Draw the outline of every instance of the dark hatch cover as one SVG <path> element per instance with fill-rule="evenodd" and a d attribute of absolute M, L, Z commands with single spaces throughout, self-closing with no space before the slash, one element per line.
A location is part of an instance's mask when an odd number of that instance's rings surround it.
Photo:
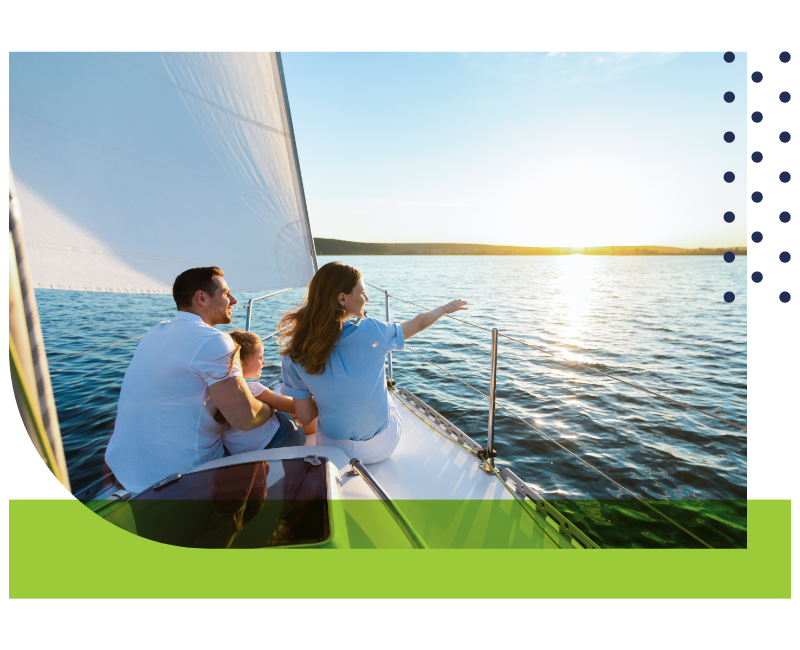
<path fill-rule="evenodd" d="M 150 488 L 128 502 L 132 510 L 138 535 L 154 541 L 177 546 L 200 548 L 254 548 L 319 543 L 330 537 L 327 495 L 327 475 L 325 461 L 313 466 L 301 458 L 254 462 L 190 473 L 160 488 Z"/>

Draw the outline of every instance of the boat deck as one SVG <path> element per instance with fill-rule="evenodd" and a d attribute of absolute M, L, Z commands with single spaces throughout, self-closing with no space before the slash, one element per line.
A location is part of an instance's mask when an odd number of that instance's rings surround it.
<path fill-rule="evenodd" d="M 477 445 L 422 402 L 403 389 L 390 391 L 403 421 L 401 443 L 387 460 L 366 466 L 367 471 L 399 512 L 393 514 L 364 478 L 351 470 L 350 459 L 336 447 L 316 445 L 316 434 L 308 435 L 306 446 L 259 450 L 218 459 L 195 468 L 196 472 L 254 462 L 302 458 L 313 455 L 326 460 L 332 516 L 340 522 L 328 547 L 373 548 L 410 548 L 419 538 L 427 548 L 583 548 L 594 545 L 537 495 L 529 491 L 537 500 L 528 500 L 520 492 L 519 479 L 511 474 L 485 473 L 471 448 Z M 131 520 L 123 523 L 128 502 L 114 507 L 110 485 L 104 494 L 94 497 L 90 506 L 107 519 L 131 531 L 137 530 Z M 277 464 L 269 476 L 269 483 L 274 484 L 281 479 Z M 408 526 L 414 531 L 411 536 L 403 528 Z"/>
<path fill-rule="evenodd" d="M 402 441 L 389 459 L 366 467 L 430 548 L 576 548 L 569 536 L 563 535 L 552 520 L 521 502 L 495 474 L 487 474 L 480 467 L 475 456 L 445 433 L 445 429 L 433 419 L 414 407 L 412 402 L 396 390 L 390 393 L 403 419 Z M 347 476 L 350 459 L 338 448 L 316 445 L 316 434 L 309 434 L 306 447 L 257 451 L 217 460 L 202 466 L 197 471 L 242 462 L 293 457 L 311 453 L 328 459 L 336 468 L 339 490 L 347 515 L 351 546 L 374 546 L 373 522 L 387 517 L 386 510 L 361 476 Z M 396 544 L 384 536 L 384 540 L 390 547 Z"/>
<path fill-rule="evenodd" d="M 397 406 L 403 420 L 403 431 L 400 443 L 395 451 L 387 460 L 367 466 L 370 472 L 392 498 L 398 500 L 515 500 L 515 498 L 494 475 L 488 475 L 481 470 L 474 455 L 437 431 L 433 423 L 426 422 L 421 414 L 410 407 L 406 401 L 393 392 L 391 396 Z M 345 499 L 374 498 L 374 494 L 357 478 L 344 477 L 341 484 L 342 494 Z M 308 445 L 315 445 L 315 433 L 308 436 Z"/>

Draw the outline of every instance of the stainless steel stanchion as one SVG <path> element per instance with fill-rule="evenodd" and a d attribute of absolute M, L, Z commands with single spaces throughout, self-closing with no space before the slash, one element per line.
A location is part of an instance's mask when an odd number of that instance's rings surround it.
<path fill-rule="evenodd" d="M 393 378 L 393 373 L 392 354 L 390 351 L 388 354 L 388 372 L 387 381 L 389 388 L 395 385 Z M 385 291 L 386 322 L 389 323 L 390 321 L 390 313 L 389 292 Z"/>
<path fill-rule="evenodd" d="M 489 395 L 490 399 L 488 426 L 488 436 L 486 449 L 482 450 L 478 455 L 483 462 L 483 470 L 488 473 L 493 473 L 495 452 L 493 447 L 495 412 L 496 379 L 498 344 L 499 333 L 497 328 L 492 328 L 491 364 L 490 387 Z"/>

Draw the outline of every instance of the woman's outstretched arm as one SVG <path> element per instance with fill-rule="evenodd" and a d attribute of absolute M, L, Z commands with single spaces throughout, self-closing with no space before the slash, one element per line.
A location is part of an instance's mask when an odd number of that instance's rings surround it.
<path fill-rule="evenodd" d="M 410 320 L 401 323 L 404 339 L 408 339 L 418 333 L 430 326 L 446 314 L 468 309 L 466 300 L 458 299 L 429 311 L 421 313 Z"/>

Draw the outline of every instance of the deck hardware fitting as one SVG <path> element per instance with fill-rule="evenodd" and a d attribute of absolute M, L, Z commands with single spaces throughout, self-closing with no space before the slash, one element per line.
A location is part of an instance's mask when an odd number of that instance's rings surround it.
<path fill-rule="evenodd" d="M 173 482 L 180 480 L 182 476 L 180 473 L 175 473 L 158 482 L 152 486 L 152 489 L 156 490 L 160 489 Z"/>
<path fill-rule="evenodd" d="M 126 501 L 132 497 L 132 493 L 126 490 L 121 489 L 111 495 L 111 499 L 113 500 L 115 499 L 121 501 Z"/>
<path fill-rule="evenodd" d="M 492 459 L 497 457 L 497 453 L 496 450 L 491 450 L 491 452 L 487 449 L 480 449 L 476 455 L 481 469 L 488 474 L 493 474 L 493 463 Z"/>
<path fill-rule="evenodd" d="M 304 462 L 308 463 L 313 466 L 319 466 L 321 463 L 320 459 L 315 455 L 309 455 L 304 458 Z"/>
<path fill-rule="evenodd" d="M 398 387 L 395 392 L 401 400 L 413 409 L 421 412 L 429 421 L 446 435 L 448 435 L 458 443 L 469 448 L 476 453 L 483 448 L 470 437 L 409 391 L 402 387 Z"/>

